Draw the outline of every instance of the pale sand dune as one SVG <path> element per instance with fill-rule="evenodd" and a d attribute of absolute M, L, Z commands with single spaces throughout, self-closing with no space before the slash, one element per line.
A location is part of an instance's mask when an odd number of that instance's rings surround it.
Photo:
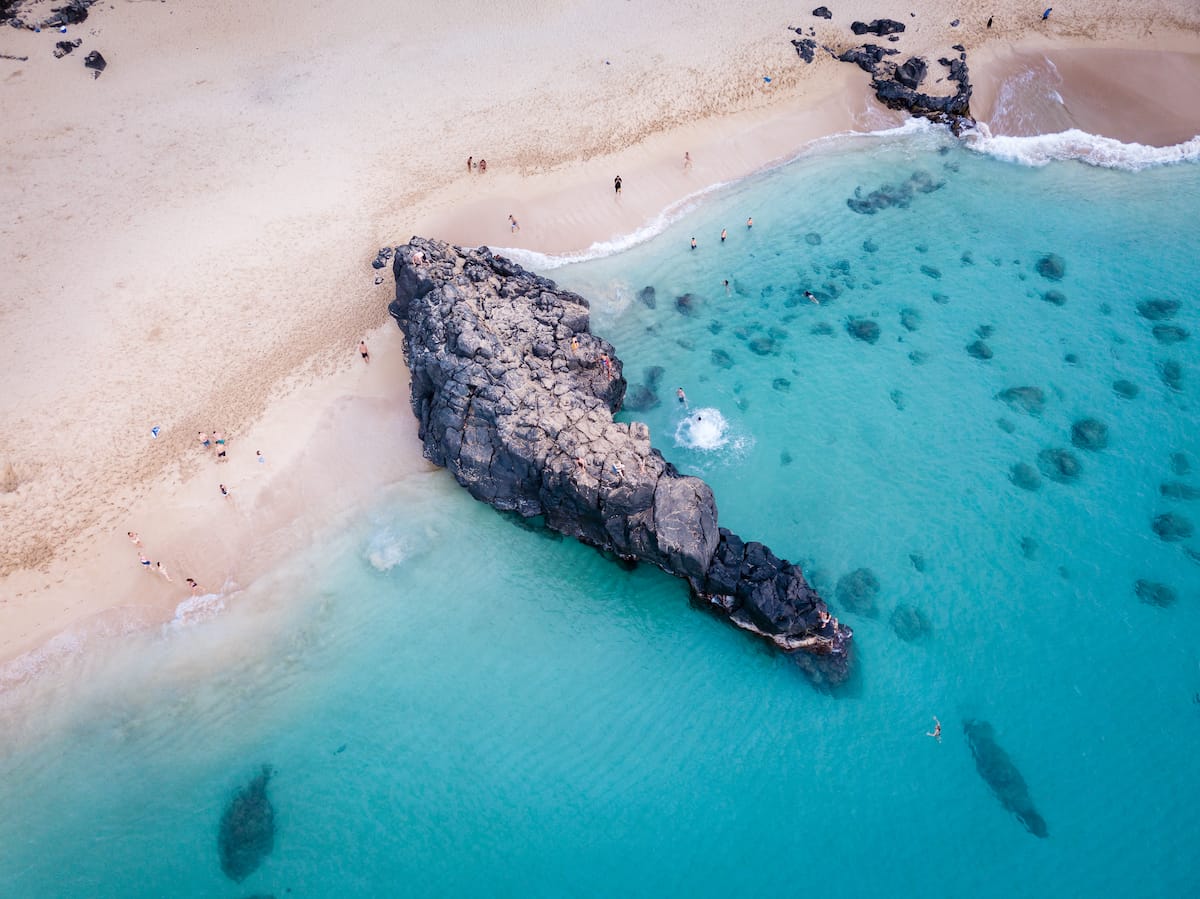
<path fill-rule="evenodd" d="M 495 8 L 459 0 L 425 6 L 365 0 L 356 4 L 118 2 L 100 5 L 70 36 L 85 39 L 75 56 L 52 58 L 53 35 L 0 29 L 0 53 L 30 56 L 27 63 L 0 60 L 0 115 L 5 135 L 0 193 L 0 330 L 0 577 L 0 660 L 13 657 L 73 624 L 106 615 L 137 623 L 171 614 L 189 572 L 208 586 L 248 579 L 325 517 L 353 507 L 375 484 L 423 470 L 406 403 L 407 388 L 395 328 L 384 321 L 391 279 L 376 287 L 369 263 L 377 247 L 418 234 L 563 253 L 634 231 L 675 201 L 793 154 L 816 135 L 898 121 L 867 98 L 866 74 L 822 56 L 810 67 L 798 62 L 786 26 L 814 27 L 819 40 L 839 49 L 856 44 L 848 23 L 887 15 L 910 26 L 897 46 L 904 54 L 949 55 L 949 45 L 1009 44 L 1032 35 L 1056 48 L 1082 47 L 1120 31 L 1130 48 L 1187 50 L 1200 14 L 1188 0 L 1157 0 L 1137 6 L 1137 23 L 1121 22 L 1129 7 L 1112 0 L 1058 11 L 1044 24 L 1022 3 L 929 3 L 865 2 L 837 3 L 830 23 L 782 0 L 671 3 L 511 2 Z M 153 557 L 168 559 L 176 584 L 148 583 L 124 534 L 140 530 Z M 195 446 L 197 429 L 230 433 L 234 460 L 221 470 Z M 358 428 L 382 402 L 398 414 L 376 456 Z M 91 48 L 105 53 L 110 68 L 93 82 L 80 59 Z M 352 348 L 370 332 L 375 366 L 365 371 Z M 466 174 L 467 155 L 489 159 L 487 176 Z M 263 473 L 249 460 L 260 442 L 273 461 Z M 234 482 L 230 501 L 215 491 L 223 477 Z M 619 204 L 611 191 L 617 172 L 626 179 Z M 522 221 L 520 235 L 509 234 L 508 213 Z M 687 173 L 680 165 L 684 149 L 696 160 Z"/>

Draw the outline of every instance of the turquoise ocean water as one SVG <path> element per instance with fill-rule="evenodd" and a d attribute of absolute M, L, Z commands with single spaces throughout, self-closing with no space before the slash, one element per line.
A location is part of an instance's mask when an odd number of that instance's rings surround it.
<path fill-rule="evenodd" d="M 210 615 L 200 615 L 72 659 L 63 671 L 9 692 L 0 760 L 0 896 L 522 896 L 961 895 L 1178 896 L 1199 894 L 1200 554 L 1200 532 L 1200 451 L 1200 165 L 1191 162 L 1133 172 L 1062 161 L 1035 168 L 971 151 L 929 130 L 826 142 L 787 166 L 708 195 L 649 240 L 625 252 L 549 272 L 593 300 L 593 328 L 615 343 L 632 383 L 660 365 L 659 406 L 640 412 L 667 457 L 713 484 L 724 525 L 799 562 L 856 634 L 857 676 L 837 695 L 816 691 L 790 661 L 689 605 L 684 584 L 652 570 L 623 571 L 582 546 L 519 529 L 463 493 L 443 471 L 392 484 L 371 508 Z M 221 874 L 215 836 L 225 802 L 266 762 L 274 766 L 275 849 L 240 886 Z M 1023 777 L 1050 835 L 1033 837 L 980 779 L 962 728 L 965 719 L 987 720 Z M 839 604 L 838 580 L 866 567 L 880 583 L 874 616 Z M 915 640 L 901 639 L 891 617 L 898 604 L 920 610 L 930 629 Z M 1071 425 L 1089 418 L 1108 427 L 1105 449 L 1073 447 Z M 1012 386 L 1042 391 L 1034 413 L 996 396 Z M 1072 452 L 1077 474 L 1057 481 L 1044 450 Z M 1149 299 L 1179 302 L 1172 319 L 1147 320 L 1136 308 Z M 899 203 L 862 215 L 846 202 L 880 191 Z M 1062 259 L 1062 280 L 1047 280 L 1036 266 L 1047 253 Z M 853 319 L 878 325 L 874 344 L 848 334 Z M 1174 591 L 1170 605 L 1149 603 L 1151 581 Z M 925 735 L 936 715 L 945 728 L 940 744 Z M 1132 399 L 1113 390 L 1115 380 L 1137 385 Z M 638 297 L 653 285 L 655 309 Z"/>

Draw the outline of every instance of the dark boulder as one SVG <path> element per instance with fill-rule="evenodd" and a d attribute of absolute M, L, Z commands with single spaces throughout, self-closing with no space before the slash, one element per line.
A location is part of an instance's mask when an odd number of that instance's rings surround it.
<path fill-rule="evenodd" d="M 992 359 L 994 354 L 990 347 L 981 340 L 977 340 L 966 346 L 966 352 L 974 358 L 982 361 L 986 361 Z"/>
<path fill-rule="evenodd" d="M 1042 838 L 1048 837 L 1048 829 L 1045 821 L 1034 806 L 1026 782 L 1006 751 L 996 742 L 993 728 L 987 721 L 966 720 L 963 726 L 978 772 L 983 780 L 987 783 L 1004 808 L 1014 815 L 1032 835 Z"/>
<path fill-rule="evenodd" d="M 1190 519 L 1176 513 L 1171 512 L 1157 515 L 1152 521 L 1151 525 L 1153 530 L 1160 539 L 1165 542 L 1176 542 L 1191 538 L 1194 532 L 1194 526 Z"/>
<path fill-rule="evenodd" d="M 1182 382 L 1183 376 L 1183 372 L 1181 364 L 1175 360 L 1164 360 L 1158 366 L 1160 377 L 1164 384 L 1173 390 L 1178 391 L 1182 391 L 1183 386 Z"/>
<path fill-rule="evenodd" d="M 274 810 L 267 794 L 267 787 L 272 774 L 271 767 L 264 765 L 260 773 L 236 794 L 225 809 L 220 822 L 218 834 L 218 848 L 221 867 L 226 876 L 239 883 L 256 870 L 273 850 L 275 833 Z"/>
<path fill-rule="evenodd" d="M 93 50 L 86 55 L 84 62 L 85 66 L 93 71 L 95 78 L 107 68 L 107 62 L 103 56 L 97 51 Z"/>
<path fill-rule="evenodd" d="M 806 63 L 812 63 L 815 58 L 815 52 L 818 46 L 816 41 L 811 38 L 799 38 L 791 40 L 791 42 L 801 60 Z"/>
<path fill-rule="evenodd" d="M 1045 394 L 1042 389 L 1031 386 L 1010 387 L 997 394 L 996 398 L 1001 400 L 1015 410 L 1023 411 L 1032 415 L 1039 415 L 1043 410 L 1045 403 Z"/>
<path fill-rule="evenodd" d="M 1041 488 L 1041 478 L 1036 467 L 1024 462 L 1014 463 L 1010 471 L 1009 479 L 1016 486 L 1027 491 L 1035 491 Z"/>
<path fill-rule="evenodd" d="M 1154 337 L 1160 344 L 1167 345 L 1173 345 L 1184 341 L 1188 339 L 1190 335 L 1188 330 L 1177 325 L 1165 324 L 1158 324 L 1153 327 L 1152 332 Z"/>
<path fill-rule="evenodd" d="M 1072 426 L 1071 433 L 1072 444 L 1078 448 L 1093 451 L 1102 450 L 1108 446 L 1108 426 L 1096 419 L 1086 418 L 1075 422 Z"/>
<path fill-rule="evenodd" d="M 1064 259 L 1056 254 L 1051 253 L 1042 256 L 1035 264 L 1035 271 L 1042 277 L 1048 280 L 1059 281 L 1064 277 L 1066 268 Z"/>
<path fill-rule="evenodd" d="M 819 6 L 812 11 L 813 16 L 829 20 L 834 16 L 827 6 Z"/>
<path fill-rule="evenodd" d="M 1038 453 L 1037 460 L 1037 465 L 1042 474 L 1049 479 L 1061 483 L 1069 483 L 1075 481 L 1082 472 L 1082 467 L 1077 457 L 1068 450 L 1059 448 L 1047 448 Z"/>
<path fill-rule="evenodd" d="M 849 611 L 874 618 L 878 612 L 876 602 L 880 589 L 879 580 L 869 568 L 860 568 L 841 577 L 837 582 L 835 594 L 838 604 Z"/>
<path fill-rule="evenodd" d="M 375 258 L 372 262 L 372 267 L 377 270 L 384 268 L 392 258 L 394 251 L 392 247 L 384 247 L 379 249 Z"/>
<path fill-rule="evenodd" d="M 932 625 L 928 617 L 919 609 L 913 606 L 899 603 L 890 616 L 889 622 L 895 634 L 902 640 L 906 642 L 913 642 L 928 636 L 932 631 Z"/>
<path fill-rule="evenodd" d="M 1137 304 L 1136 310 L 1142 317 L 1152 321 L 1159 321 L 1168 320 L 1174 317 L 1181 305 L 1178 301 L 1169 299 L 1150 299 Z"/>
<path fill-rule="evenodd" d="M 888 19 L 876 19 L 868 24 L 856 21 L 852 23 L 851 30 L 854 34 L 859 36 L 870 33 L 879 36 L 885 36 L 905 32 L 906 26 L 902 23 Z"/>
<path fill-rule="evenodd" d="M 866 44 L 862 46 L 846 50 L 837 57 L 839 61 L 854 63 L 870 74 L 874 74 L 877 67 L 888 55 L 896 55 L 898 51 L 888 48 L 883 48 L 873 44 Z"/>
<path fill-rule="evenodd" d="M 912 57 L 904 63 L 896 68 L 894 76 L 897 82 L 911 89 L 916 89 L 927 75 L 928 68 L 926 63 L 921 57 Z"/>
<path fill-rule="evenodd" d="M 853 318 L 847 321 L 845 326 L 848 333 L 856 339 L 873 345 L 878 341 L 880 334 L 879 325 L 871 319 Z"/>
<path fill-rule="evenodd" d="M 1125 379 L 1118 379 L 1113 382 L 1112 387 L 1115 394 L 1125 399 L 1133 399 L 1137 397 L 1140 391 L 1138 385 Z"/>
<path fill-rule="evenodd" d="M 1184 501 L 1193 501 L 1200 500 L 1200 487 L 1193 486 L 1182 482 L 1164 482 L 1160 484 L 1160 494 L 1165 498 Z"/>
<path fill-rule="evenodd" d="M 73 0 L 73 2 L 61 7 L 51 8 L 60 24 L 71 25 L 80 24 L 88 19 L 88 7 L 92 4 L 87 0 Z"/>
<path fill-rule="evenodd" d="M 1162 607 L 1172 606 L 1177 600 L 1176 590 L 1169 586 L 1158 582 L 1142 579 L 1135 581 L 1135 592 L 1139 600 L 1147 604 Z"/>

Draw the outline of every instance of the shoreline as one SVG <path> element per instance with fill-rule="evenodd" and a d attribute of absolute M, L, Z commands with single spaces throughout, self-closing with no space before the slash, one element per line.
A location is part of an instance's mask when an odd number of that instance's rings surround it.
<path fill-rule="evenodd" d="M 747 49 L 769 41 L 782 76 L 774 96 L 756 85 L 694 121 L 670 125 L 609 153 L 590 152 L 597 136 L 568 137 L 542 161 L 516 148 L 509 166 L 502 152 L 486 176 L 431 169 L 432 154 L 408 161 L 422 186 L 391 186 L 393 141 L 378 137 L 348 169 L 330 176 L 315 156 L 346 151 L 346 135 L 305 147 L 294 169 L 278 141 L 256 162 L 237 158 L 247 145 L 227 142 L 196 157 L 227 160 L 220 179 L 198 167 L 186 188 L 171 184 L 178 173 L 156 154 L 198 138 L 184 103 L 159 119 L 177 130 L 126 166 L 109 195 L 81 175 L 67 186 L 78 207 L 16 187 L 17 224 L 3 232 L 16 240 L 16 286 L 0 308 L 28 375 L 6 369 L 10 398 L 2 413 L 10 438 L 0 442 L 0 467 L 9 464 L 21 483 L 0 497 L 0 522 L 9 525 L 6 552 L 32 529 L 35 552 L 0 580 L 0 673 L 67 630 L 114 620 L 145 628 L 169 619 L 187 593 L 165 600 L 158 577 L 149 586 L 124 535 L 131 529 L 166 546 L 177 589 L 190 568 L 220 572 L 225 581 L 247 584 L 298 543 L 294 529 L 349 508 L 386 480 L 431 469 L 419 455 L 398 331 L 385 314 L 392 286 L 388 268 L 377 286 L 364 236 L 399 245 L 415 232 L 463 245 L 523 246 L 540 253 L 564 254 L 632 233 L 687 196 L 742 179 L 793 156 L 819 138 L 857 128 L 877 130 L 905 120 L 872 100 L 864 72 L 826 58 L 808 68 L 795 57 L 782 26 L 745 37 Z M 340 406 L 366 406 L 401 416 L 362 474 L 323 487 L 318 497 L 280 482 L 289 467 L 328 464 L 368 441 L 328 437 Z M 1129 38 L 1117 49 L 1091 37 L 1033 38 L 1013 45 L 1026 55 L 1143 48 L 1137 79 L 1154 75 L 1153 52 L 1194 44 L 1194 35 L 1170 32 Z M 219 475 L 233 480 L 235 506 L 249 494 L 232 525 L 210 482 L 215 476 L 195 445 L 195 431 L 216 426 L 230 434 L 235 459 Z M 161 204 L 120 221 L 60 274 L 51 264 L 59 242 L 85 242 L 144 190 L 139 163 L 151 188 L 169 191 Z M 967 59 L 985 104 L 1013 62 L 999 30 Z M 64 149 L 84 147 L 70 117 L 87 118 L 84 98 L 40 126 L 30 114 L 18 118 L 17 131 Z M 165 79 L 165 87 L 124 83 L 115 91 L 134 107 L 173 87 L 165 73 L 170 51 L 187 43 L 175 32 L 144 74 Z M 277 71 L 255 63 L 246 79 L 223 87 L 227 101 L 254 84 L 275 102 L 291 103 Z M 54 342 L 90 348 L 78 358 L 40 362 L 48 322 L 57 322 Z M 34 65 L 46 91 L 77 89 L 62 60 L 54 70 L 44 60 Z M 138 10 L 94 13 L 100 34 L 137 21 Z M 124 154 L 130 137 L 102 137 L 90 165 Z M 17 160 L 39 184 L 49 173 L 49 163 L 29 151 Z M 254 13 L 241 40 L 250 42 L 273 25 L 267 11 Z M 352 347 L 366 333 L 373 363 L 364 371 Z M 250 455 L 258 447 L 268 454 L 271 474 L 260 479 Z M 201 120 L 216 123 L 224 106 L 200 100 Z M 915 36 L 916 51 L 952 35 L 945 27 L 935 35 Z M 313 80 L 287 59 L 276 59 L 289 79 Z M 86 364 L 97 357 L 122 359 L 97 375 Z M 27 415 L 33 408 L 52 408 L 50 428 Z M 130 47 L 153 33 L 144 22 L 129 37 Z M 122 76 L 117 68 L 94 83 L 104 89 Z M 149 442 L 150 421 L 163 423 L 163 438 Z M 271 205 L 271 217 L 254 218 L 255 202 Z M 126 123 L 116 105 L 96 112 Z M 522 223 L 519 236 L 507 228 L 510 212 Z M 129 394 L 153 397 L 132 411 Z M 611 179 L 623 176 L 622 196 L 615 199 Z M 412 448 L 395 453 L 395 432 Z M 1085 60 L 1075 60 L 1079 74 L 1095 72 Z M 108 428 L 97 446 L 88 444 L 98 428 Z M 683 150 L 694 158 L 691 169 L 681 167 Z M 220 58 L 205 47 L 201 62 Z M 73 297 L 92 297 L 84 309 Z"/>

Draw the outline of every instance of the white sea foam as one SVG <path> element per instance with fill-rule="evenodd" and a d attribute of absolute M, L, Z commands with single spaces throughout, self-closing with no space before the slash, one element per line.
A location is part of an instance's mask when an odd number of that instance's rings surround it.
<path fill-rule="evenodd" d="M 364 557 L 373 568 L 381 572 L 386 572 L 394 568 L 410 557 L 412 550 L 409 540 L 389 527 L 374 534 L 369 541 L 364 553 Z"/>
<path fill-rule="evenodd" d="M 729 424 L 717 408 L 705 407 L 694 411 L 680 421 L 675 432 L 676 445 L 687 448 L 708 451 L 716 450 L 726 446 L 729 441 Z"/>
<path fill-rule="evenodd" d="M 979 123 L 975 129 L 964 136 L 964 145 L 969 149 L 1007 161 L 1030 166 L 1043 166 L 1057 160 L 1076 160 L 1099 167 L 1138 171 L 1146 168 L 1200 160 L 1200 135 L 1182 143 L 1167 147 L 1156 147 L 1135 143 L 1127 143 L 1075 129 L 1057 133 L 1022 137 L 1010 136 L 993 136 L 985 123 Z"/>
<path fill-rule="evenodd" d="M 175 631 L 198 624 L 211 619 L 225 610 L 225 595 L 221 593 L 209 593 L 190 597 L 177 605 L 172 620 L 163 627 L 166 632 Z"/>

